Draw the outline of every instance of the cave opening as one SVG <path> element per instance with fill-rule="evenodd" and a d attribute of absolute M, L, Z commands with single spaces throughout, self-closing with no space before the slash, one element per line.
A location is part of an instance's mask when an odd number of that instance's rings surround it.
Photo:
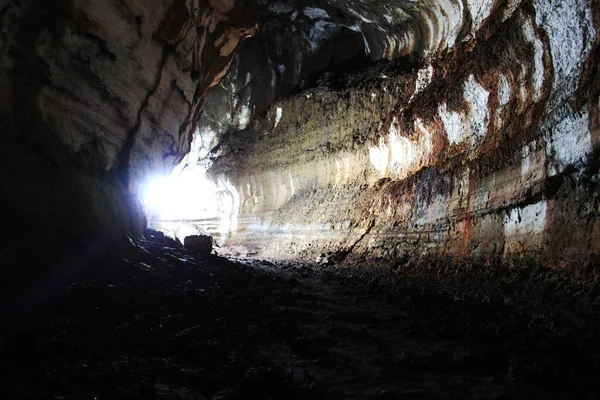
<path fill-rule="evenodd" d="M 182 170 L 177 168 L 169 176 L 156 176 L 147 179 L 142 191 L 142 204 L 147 221 L 148 228 L 162 232 L 168 236 L 183 242 L 185 237 L 193 235 L 211 235 L 217 239 L 226 238 L 234 221 L 231 217 L 235 206 L 222 183 L 216 183 L 206 178 L 206 172 L 199 168 Z"/>

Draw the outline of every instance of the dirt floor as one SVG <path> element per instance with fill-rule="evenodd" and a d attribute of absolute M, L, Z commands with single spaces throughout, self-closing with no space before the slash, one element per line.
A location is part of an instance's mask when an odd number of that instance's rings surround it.
<path fill-rule="evenodd" d="M 3 323 L 0 329 L 0 379 L 3 399 L 181 399 L 545 399 L 598 398 L 600 387 L 600 335 L 595 288 L 574 288 L 552 274 L 520 270 L 510 281 L 498 275 L 452 274 L 404 269 L 370 271 L 293 262 L 213 257 L 201 260 L 179 250 L 163 248 L 149 242 L 141 242 L 125 257 L 106 257 L 76 274 L 63 284 L 46 285 L 36 291 L 38 301 L 21 300 L 3 308 Z"/>

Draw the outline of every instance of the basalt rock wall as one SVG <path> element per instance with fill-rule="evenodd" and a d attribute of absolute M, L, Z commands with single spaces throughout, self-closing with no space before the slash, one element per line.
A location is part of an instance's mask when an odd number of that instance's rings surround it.
<path fill-rule="evenodd" d="M 0 1 L 0 112 L 2 123 L 0 208 L 3 216 L 2 241 L 2 269 L 25 248 L 50 249 L 61 255 L 83 245 L 96 244 L 124 234 L 137 235 L 145 225 L 139 202 L 139 191 L 146 177 L 170 171 L 188 150 L 206 96 L 227 72 L 239 43 L 257 30 L 257 8 L 252 1 L 177 0 L 173 1 L 96 1 L 74 0 L 46 1 Z"/>
<path fill-rule="evenodd" d="M 249 246 L 270 255 L 312 258 L 327 250 L 392 259 L 418 255 L 445 260 L 506 260 L 525 258 L 559 265 L 592 257 L 600 252 L 600 128 L 598 123 L 600 79 L 598 74 L 600 18 L 598 3 L 590 0 L 468 1 L 398 3 L 398 7 L 420 7 L 422 18 L 403 24 L 406 49 L 366 70 L 319 82 L 318 86 L 301 90 L 276 102 L 245 129 L 220 136 L 212 155 L 211 175 L 232 181 L 235 193 L 237 228 L 232 231 L 228 243 Z M 377 22 L 364 15 L 363 25 L 379 30 Z"/>

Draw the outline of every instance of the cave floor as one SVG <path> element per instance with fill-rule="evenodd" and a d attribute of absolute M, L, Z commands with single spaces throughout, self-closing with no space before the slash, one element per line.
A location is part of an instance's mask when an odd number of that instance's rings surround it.
<path fill-rule="evenodd" d="M 578 311 L 579 306 L 566 298 L 563 305 L 537 292 L 532 296 L 527 281 L 492 285 L 473 279 L 457 283 L 434 274 L 426 276 L 387 274 L 362 274 L 351 269 L 319 266 L 295 261 L 274 261 L 212 257 L 202 260 L 176 250 L 141 241 L 136 255 L 107 258 L 80 272 L 41 300 L 13 311 L 0 330 L 0 378 L 4 398 L 103 399 L 125 398 L 214 399 L 406 399 L 595 398 L 600 384 L 600 342 L 594 314 Z"/>

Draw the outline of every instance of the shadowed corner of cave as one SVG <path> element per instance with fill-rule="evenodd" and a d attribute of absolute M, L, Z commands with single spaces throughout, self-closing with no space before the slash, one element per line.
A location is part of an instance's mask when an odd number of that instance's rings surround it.
<path fill-rule="evenodd" d="M 600 398 L 600 46 L 600 6 L 597 0 L 472 1 L 254 0 L 55 2 L 8 0 L 0 3 L 1 232 L 0 237 L 0 397 L 7 399 L 591 399 Z"/>

